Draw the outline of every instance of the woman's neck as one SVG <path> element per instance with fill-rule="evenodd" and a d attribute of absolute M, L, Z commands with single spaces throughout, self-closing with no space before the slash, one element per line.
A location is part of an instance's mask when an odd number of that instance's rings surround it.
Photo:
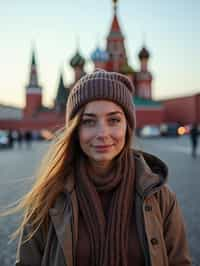
<path fill-rule="evenodd" d="M 89 161 L 89 172 L 94 175 L 98 177 L 102 177 L 107 176 L 110 172 L 112 168 L 113 163 L 111 162 L 101 162 L 93 161 Z"/>

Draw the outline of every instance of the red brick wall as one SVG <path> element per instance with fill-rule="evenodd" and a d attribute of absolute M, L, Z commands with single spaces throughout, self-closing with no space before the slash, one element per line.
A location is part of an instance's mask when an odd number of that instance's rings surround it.
<path fill-rule="evenodd" d="M 197 104 L 197 108 L 196 112 L 197 122 L 200 123 L 200 94 L 196 96 L 197 100 L 196 98 Z"/>
<path fill-rule="evenodd" d="M 136 112 L 136 120 L 137 128 L 139 128 L 145 125 L 158 125 L 162 123 L 163 122 L 164 114 L 164 110 L 161 108 L 154 109 L 150 108 L 144 108 L 142 109 L 137 109 Z"/>
<path fill-rule="evenodd" d="M 185 124 L 189 124 L 195 121 L 196 120 L 197 110 L 199 107 L 200 109 L 200 99 L 197 107 L 196 103 L 197 105 L 197 100 L 199 97 L 199 95 L 197 99 L 197 96 L 198 95 L 190 96 L 182 98 L 167 100 L 163 102 L 165 110 L 164 120 L 167 122 L 179 122 Z"/>
<path fill-rule="evenodd" d="M 0 120 L 0 129 L 6 129 L 19 130 L 19 129 L 23 131 L 30 130 L 37 130 L 46 129 L 53 130 L 53 131 L 57 130 L 63 126 L 64 126 L 65 120 L 64 122 L 64 118 L 59 118 L 61 119 L 38 120 L 27 119 L 19 120 Z"/>
<path fill-rule="evenodd" d="M 62 116 L 55 113 L 43 113 L 36 118 L 34 119 L 25 118 L 21 120 L 0 120 L 0 129 L 13 129 L 30 130 L 50 129 L 55 130 L 65 125 L 65 117 L 64 115 Z M 144 108 L 140 109 L 136 109 L 136 125 L 138 128 L 144 126 L 142 125 L 151 124 L 159 124 L 163 122 L 163 109 L 153 109 Z"/>

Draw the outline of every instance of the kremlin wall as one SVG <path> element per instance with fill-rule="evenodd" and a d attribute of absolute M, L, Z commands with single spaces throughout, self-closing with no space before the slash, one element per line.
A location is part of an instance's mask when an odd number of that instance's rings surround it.
<path fill-rule="evenodd" d="M 119 24 L 117 10 L 117 1 L 113 1 L 113 16 L 111 25 L 107 37 L 105 51 L 98 47 L 91 53 L 91 59 L 95 68 L 102 68 L 108 71 L 115 71 L 126 75 L 133 83 L 135 87 L 135 93 L 133 100 L 136 107 L 137 129 L 147 124 L 158 125 L 167 122 L 178 122 L 184 124 L 189 124 L 195 122 L 200 122 L 200 94 L 188 97 L 178 98 L 160 102 L 152 100 L 152 82 L 153 78 L 151 73 L 148 68 L 148 63 L 150 59 L 150 53 L 144 45 L 138 55 L 140 61 L 140 65 L 138 70 L 132 68 L 129 63 L 125 46 L 125 39 Z M 21 116 L 18 115 L 17 118 L 8 117 L 0 115 L 0 129 L 6 129 L 26 131 L 27 130 L 35 130 L 48 129 L 54 131 L 65 125 L 65 108 L 68 95 L 75 82 L 81 78 L 85 73 L 84 68 L 85 64 L 85 60 L 78 49 L 69 62 L 74 71 L 75 80 L 71 85 L 66 87 L 63 81 L 63 76 L 61 74 L 56 96 L 55 95 L 54 108 L 48 108 L 43 105 L 43 89 L 40 85 L 37 70 L 37 64 L 34 50 L 32 54 L 28 84 L 25 88 L 25 92 L 26 102 L 25 107 L 21 112 Z M 0 114 L 4 107 L 0 105 Z"/>

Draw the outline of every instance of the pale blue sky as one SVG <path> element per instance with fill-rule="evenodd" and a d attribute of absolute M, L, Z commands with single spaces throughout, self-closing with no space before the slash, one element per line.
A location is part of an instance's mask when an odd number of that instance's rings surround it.
<path fill-rule="evenodd" d="M 70 83 L 73 78 L 73 72 L 68 62 L 75 52 L 77 45 L 77 36 L 79 40 L 80 51 L 85 58 L 89 60 L 91 52 L 95 49 L 97 42 L 104 48 L 105 40 L 109 30 L 112 18 L 112 4 L 111 0 L 96 1 L 92 0 L 76 0 L 72 1 L 62 0 L 36 0 L 32 1 L 22 0 L 8 0 L 0 2 L 0 103 L 7 103 L 19 106 L 24 106 L 24 88 L 28 80 L 29 67 L 32 41 L 35 42 L 40 82 L 44 89 L 44 104 L 51 104 L 55 97 L 60 69 L 63 68 L 66 83 Z M 174 96 L 189 95 L 196 92 L 200 92 L 200 1 L 196 0 L 170 0 L 166 1 L 158 0 L 142 0 L 138 1 L 128 0 L 119 1 L 118 16 L 122 30 L 126 38 L 126 46 L 130 63 L 136 71 L 139 67 L 137 54 L 141 47 L 145 36 L 145 40 L 147 47 L 151 53 L 150 63 L 149 67 L 154 76 L 153 91 L 154 98 L 159 99 L 168 98 Z M 91 70 L 92 66 L 88 61 L 86 69 Z"/>

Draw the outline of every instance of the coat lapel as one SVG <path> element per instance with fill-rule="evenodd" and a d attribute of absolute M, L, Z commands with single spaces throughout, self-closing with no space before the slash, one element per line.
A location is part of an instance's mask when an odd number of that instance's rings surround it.
<path fill-rule="evenodd" d="M 72 235 L 73 237 L 72 230 L 72 208 L 71 208 L 69 200 L 67 200 L 66 195 L 67 194 L 63 193 L 58 197 L 54 206 L 54 207 L 49 210 L 50 215 L 57 237 L 58 241 L 63 251 L 64 257 L 65 257 L 65 261 L 67 266 L 73 266 L 73 250 L 72 242 L 73 244 Z"/>

